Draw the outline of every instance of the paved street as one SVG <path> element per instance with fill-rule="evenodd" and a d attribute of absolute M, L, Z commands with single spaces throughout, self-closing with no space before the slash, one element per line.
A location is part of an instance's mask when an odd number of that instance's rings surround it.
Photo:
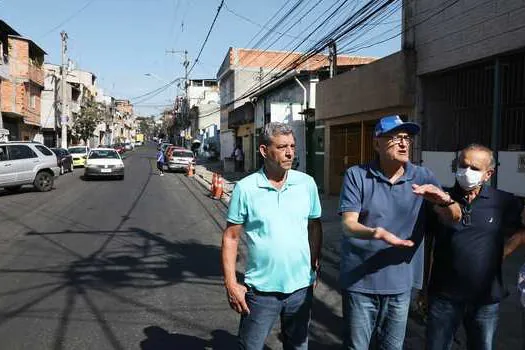
<path fill-rule="evenodd" d="M 161 178 L 154 173 L 155 148 L 136 150 L 126 161 L 126 177 L 124 181 L 82 181 L 83 168 L 59 178 L 53 191 L 46 193 L 28 191 L 14 195 L 0 194 L 0 336 L 2 349 L 177 349 L 232 348 L 231 341 L 236 329 L 237 317 L 229 308 L 224 297 L 219 265 L 220 225 L 217 204 L 204 197 L 197 187 L 181 174 L 170 174 Z"/>

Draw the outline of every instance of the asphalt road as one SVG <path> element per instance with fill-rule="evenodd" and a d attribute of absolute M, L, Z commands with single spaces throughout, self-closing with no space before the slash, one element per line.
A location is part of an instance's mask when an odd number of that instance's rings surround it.
<path fill-rule="evenodd" d="M 54 191 L 39 194 L 30 188 L 13 195 L 0 191 L 0 349 L 234 349 L 238 318 L 226 302 L 219 266 L 220 239 L 224 208 L 220 203 L 210 200 L 196 183 L 182 174 L 168 174 L 160 178 L 155 169 L 155 148 L 145 146 L 134 151 L 125 160 L 126 176 L 124 181 L 112 180 L 84 181 L 81 177 L 84 169 L 75 169 L 74 173 L 62 176 L 56 181 Z"/>

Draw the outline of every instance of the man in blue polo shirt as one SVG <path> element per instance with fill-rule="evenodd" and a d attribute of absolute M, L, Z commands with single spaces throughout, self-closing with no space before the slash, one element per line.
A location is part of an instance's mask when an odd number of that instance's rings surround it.
<path fill-rule="evenodd" d="M 344 329 L 344 349 L 368 350 L 373 334 L 380 349 L 402 350 L 412 287 L 421 288 L 423 275 L 423 242 L 424 200 L 433 205 L 443 221 L 457 221 L 461 216 L 459 205 L 453 201 L 449 195 L 441 190 L 435 177 L 428 169 L 414 165 L 409 161 L 410 147 L 414 136 L 420 129 L 417 124 L 403 122 L 398 115 L 381 118 L 375 127 L 374 144 L 379 160 L 366 165 L 351 167 L 346 171 L 341 191 L 339 212 L 342 216 L 344 232 L 342 243 L 340 278 L 342 286 Z"/>
<path fill-rule="evenodd" d="M 284 350 L 306 350 L 308 346 L 308 328 L 314 283 L 319 266 L 322 238 L 322 232 L 320 220 L 321 208 L 316 184 L 310 176 L 291 169 L 295 151 L 294 135 L 289 125 L 280 123 L 269 123 L 261 136 L 259 151 L 264 159 L 264 168 L 238 182 L 231 197 L 227 218 L 227 227 L 223 234 L 222 251 L 222 262 L 225 285 L 230 306 L 241 315 L 239 331 L 239 349 L 262 350 L 267 336 L 270 332 L 276 319 L 281 317 L 281 332 Z M 236 276 L 236 264 L 239 242 L 243 227 L 246 234 L 247 256 L 244 285 L 238 282 Z"/>
<path fill-rule="evenodd" d="M 438 222 L 433 225 L 434 248 L 433 261 L 429 286 L 429 310 L 427 330 L 427 350 L 437 350 L 450 349 L 457 329 L 462 321 L 465 327 L 468 349 L 477 350 L 492 350 L 498 321 L 499 303 L 507 294 L 502 282 L 502 263 L 504 252 L 505 235 L 516 234 L 509 243 L 520 239 L 523 228 L 520 215 L 524 204 L 512 194 L 495 189 L 486 184 L 494 172 L 495 162 L 492 151 L 485 146 L 473 144 L 462 150 L 458 158 L 458 169 L 456 175 L 456 185 L 449 190 L 452 198 L 461 204 L 462 212 L 462 221 L 453 225 L 444 225 Z M 510 253 L 508 244 L 506 254 Z"/>

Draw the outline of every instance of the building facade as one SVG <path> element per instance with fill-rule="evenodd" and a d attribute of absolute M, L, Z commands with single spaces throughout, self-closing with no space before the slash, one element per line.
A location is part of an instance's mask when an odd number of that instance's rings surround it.
<path fill-rule="evenodd" d="M 409 12 L 407 26 L 414 28 L 408 40 L 417 52 L 416 72 L 418 81 L 418 105 L 416 117 L 423 124 L 421 157 L 424 164 L 434 171 L 443 184 L 450 185 L 454 182 L 455 159 L 459 150 L 471 143 L 479 143 L 494 149 L 499 163 L 492 183 L 496 187 L 525 197 L 525 3 L 521 1 L 485 1 L 463 0 L 453 4 L 443 0 L 439 1 L 423 0 L 406 2 Z"/>
<path fill-rule="evenodd" d="M 319 79 L 314 75 L 306 74 L 307 78 L 298 81 L 295 77 L 299 72 L 316 72 L 322 70 L 328 70 L 329 64 L 328 55 L 318 54 L 297 65 L 293 64 L 301 59 L 303 53 L 235 48 L 230 48 L 218 72 L 220 91 L 221 117 L 221 159 L 230 157 L 235 145 L 241 146 L 245 156 L 245 171 L 252 171 L 260 165 L 258 153 L 258 137 L 265 123 L 272 121 L 291 121 L 300 142 L 300 151 L 296 162 L 301 169 L 306 170 L 307 165 L 306 156 L 306 118 L 312 112 L 311 108 L 315 103 L 315 85 Z M 371 62 L 375 58 L 347 56 L 338 56 L 338 65 L 350 67 L 354 67 Z M 295 65 L 294 69 L 270 85 L 265 83 L 284 70 L 289 70 L 290 65 Z M 284 85 L 292 91 L 272 91 L 272 87 Z"/>
<path fill-rule="evenodd" d="M 43 66 L 45 51 L 30 39 L 23 37 L 5 22 L 0 21 L 0 42 L 2 61 L 2 79 L 0 79 L 1 100 L 0 105 L 3 128 L 9 130 L 9 140 L 28 140 L 39 139 L 40 133 L 41 94 L 44 87 L 44 75 Z"/>

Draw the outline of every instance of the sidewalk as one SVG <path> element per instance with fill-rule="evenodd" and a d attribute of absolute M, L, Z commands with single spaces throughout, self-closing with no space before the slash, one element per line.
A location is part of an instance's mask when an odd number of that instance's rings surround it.
<path fill-rule="evenodd" d="M 337 343 L 341 341 L 340 328 L 342 324 L 341 303 L 338 281 L 340 249 L 341 227 L 340 217 L 337 213 L 339 198 L 335 196 L 321 196 L 321 203 L 323 212 L 322 221 L 324 237 L 323 248 L 323 271 L 321 275 L 321 282 L 316 292 L 317 299 L 321 299 L 318 304 L 314 303 L 311 333 L 317 333 L 322 337 L 328 337 L 330 343 Z M 516 277 L 519 267 L 524 262 L 525 250 L 521 249 L 506 260 L 503 266 L 503 274 L 504 280 L 510 292 L 510 297 L 501 303 L 500 319 L 497 336 L 496 349 L 521 349 L 521 338 L 525 335 L 521 335 L 521 307 L 516 289 Z M 223 173 L 219 162 L 201 164 L 196 166 L 195 179 L 205 188 L 210 189 L 213 172 L 219 172 L 225 178 L 224 195 L 221 201 L 227 208 L 230 198 L 230 194 L 237 181 L 248 175 L 248 173 Z M 404 350 L 420 350 L 425 348 L 425 326 L 412 309 L 408 319 Z M 460 330 L 452 350 L 461 350 L 466 349 L 465 338 L 462 330 Z"/>

